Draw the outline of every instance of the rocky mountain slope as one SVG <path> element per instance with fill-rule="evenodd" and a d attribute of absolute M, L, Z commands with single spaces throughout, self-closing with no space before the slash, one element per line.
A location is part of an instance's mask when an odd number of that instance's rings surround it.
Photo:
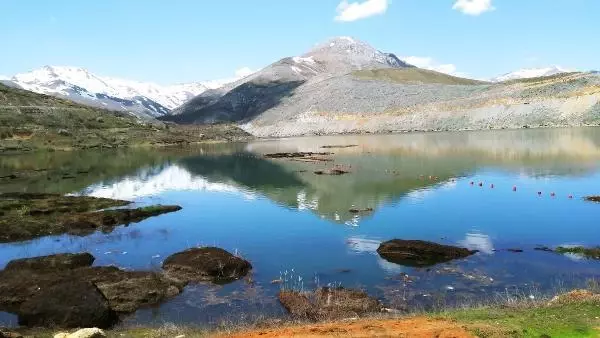
<path fill-rule="evenodd" d="M 47 66 L 27 73 L 16 75 L 10 78 L 6 77 L 0 78 L 3 84 L 28 90 L 38 93 L 67 98 L 75 102 L 94 107 L 131 112 L 140 117 L 155 118 L 169 113 L 173 109 L 194 97 L 210 89 L 215 89 L 237 79 L 228 80 L 181 84 L 166 86 L 150 83 L 98 76 L 85 69 L 76 67 Z"/>
<path fill-rule="evenodd" d="M 339 74 L 344 74 L 357 69 L 396 68 L 413 67 L 398 59 L 395 55 L 381 52 L 363 42 L 347 37 L 339 37 L 318 45 L 303 55 L 284 58 L 241 80 L 224 87 L 218 90 L 208 91 L 191 100 L 173 112 L 174 117 L 168 116 L 163 119 L 191 123 L 210 123 L 218 121 L 238 121 L 252 118 L 268 110 L 275 108 L 287 97 L 293 94 L 297 88 L 308 83 L 319 83 Z"/>
<path fill-rule="evenodd" d="M 600 76 L 592 73 L 562 73 L 551 76 L 512 80 L 496 83 L 466 79 L 413 67 L 403 62 L 393 55 L 381 52 L 363 42 L 344 37 L 334 39 L 317 46 L 302 56 L 285 58 L 242 80 L 215 91 L 207 91 L 174 111 L 175 115 L 160 118 L 185 123 L 211 123 L 221 121 L 235 122 L 248 132 L 258 137 L 277 137 L 347 133 L 376 133 L 387 132 L 564 126 L 600 125 Z"/>

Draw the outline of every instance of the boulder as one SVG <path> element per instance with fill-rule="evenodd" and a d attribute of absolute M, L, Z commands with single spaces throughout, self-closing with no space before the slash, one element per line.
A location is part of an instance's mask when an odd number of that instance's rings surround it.
<path fill-rule="evenodd" d="M 92 265 L 95 259 L 90 253 L 84 253 L 72 254 L 68 253 L 66 254 L 60 254 L 30 258 L 18 259 L 10 261 L 5 268 L 6 271 L 15 270 L 38 270 L 36 271 L 45 270 L 59 270 L 74 269 L 82 267 L 87 267 Z"/>
<path fill-rule="evenodd" d="M 71 281 L 42 290 L 21 305 L 18 312 L 19 324 L 31 327 L 92 327 L 109 328 L 117 322 L 118 316 L 110 307 L 108 301 L 96 286 L 92 283 L 80 281 Z"/>
<path fill-rule="evenodd" d="M 381 243 L 377 251 L 381 257 L 390 262 L 406 266 L 415 267 L 425 267 L 458 259 L 465 258 L 477 252 L 476 250 L 471 250 L 464 248 L 439 244 L 431 242 L 418 240 L 407 240 L 396 239 Z"/>
<path fill-rule="evenodd" d="M 70 334 L 68 333 L 59 333 L 55 335 L 54 334 L 54 338 L 101 338 L 106 337 L 106 335 L 103 330 L 102 330 L 98 328 L 84 328 Z"/>
<path fill-rule="evenodd" d="M 183 288 L 185 283 L 168 277 L 161 273 L 145 271 L 125 271 L 113 266 L 93 267 L 89 266 L 77 267 L 84 264 L 74 264 L 72 269 L 67 269 L 68 264 L 58 265 L 62 268 L 51 269 L 41 268 L 37 269 L 39 262 L 64 262 L 58 258 L 65 255 L 56 255 L 56 260 L 53 256 L 39 257 L 39 261 L 35 258 L 10 262 L 10 268 L 0 272 L 0 311 L 18 313 L 21 306 L 32 299 L 37 299 L 38 294 L 42 291 L 54 288 L 63 288 L 67 289 L 69 284 L 76 281 L 93 283 L 108 301 L 110 308 L 114 311 L 120 313 L 130 313 L 141 307 L 156 305 L 178 294 Z M 55 302 L 61 302 L 60 294 L 53 296 Z"/>
<path fill-rule="evenodd" d="M 163 262 L 163 268 L 169 276 L 180 280 L 186 283 L 191 282 L 196 282 L 209 281 L 217 283 L 227 283 L 244 277 L 250 270 L 252 266 L 249 262 L 239 257 L 235 256 L 223 249 L 214 247 L 205 247 L 203 248 L 195 248 L 171 255 Z"/>
<path fill-rule="evenodd" d="M 284 290 L 279 293 L 278 298 L 285 309 L 295 318 L 313 320 L 317 321 L 338 319 L 354 317 L 359 317 L 368 314 L 381 312 L 383 308 L 378 300 L 369 296 L 365 291 L 352 289 L 323 287 L 311 292 L 304 292 L 289 290 Z"/>

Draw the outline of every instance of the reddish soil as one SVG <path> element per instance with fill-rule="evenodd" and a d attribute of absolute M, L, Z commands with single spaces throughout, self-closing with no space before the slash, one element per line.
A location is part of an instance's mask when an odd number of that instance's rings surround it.
<path fill-rule="evenodd" d="M 366 337 L 396 337 L 427 338 L 431 337 L 444 338 L 470 338 L 475 336 L 469 333 L 465 328 L 458 324 L 451 321 L 430 319 L 421 317 L 398 319 L 367 319 L 343 321 L 331 323 L 313 324 L 266 329 L 251 331 L 240 332 L 230 335 L 226 335 L 222 337 L 247 337 L 251 338 L 292 337 Z"/>

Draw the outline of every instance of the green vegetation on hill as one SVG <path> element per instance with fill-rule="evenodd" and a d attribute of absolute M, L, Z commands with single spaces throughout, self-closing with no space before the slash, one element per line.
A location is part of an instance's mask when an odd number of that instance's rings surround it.
<path fill-rule="evenodd" d="M 123 112 L 117 112 L 84 106 L 67 100 L 0 85 L 0 152 L 21 152 L 35 150 L 64 150 L 98 148 L 111 148 L 129 146 L 154 146 L 181 145 L 211 140 L 233 140 L 246 137 L 248 135 L 236 127 L 228 125 L 202 126 L 189 126 L 183 127 L 151 120 L 142 120 Z"/>
<path fill-rule="evenodd" d="M 434 71 L 417 68 L 403 68 L 399 69 L 395 68 L 387 68 L 383 69 L 360 70 L 352 73 L 353 75 L 363 79 L 376 80 L 381 80 L 400 83 L 409 83 L 413 82 L 418 83 L 436 84 L 457 85 L 476 85 L 487 84 L 487 82 L 457 77 Z"/>

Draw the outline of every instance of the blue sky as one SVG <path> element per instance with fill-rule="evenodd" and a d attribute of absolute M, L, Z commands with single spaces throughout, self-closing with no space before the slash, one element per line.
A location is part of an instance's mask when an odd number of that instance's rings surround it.
<path fill-rule="evenodd" d="M 600 1 L 596 0 L 169 0 L 112 0 L 92 1 L 72 0 L 50 1 L 28 0 L 0 0 L 0 40 L 2 44 L 0 75 L 10 75 L 35 69 L 45 65 L 64 65 L 85 67 L 96 74 L 166 84 L 233 77 L 236 70 L 245 67 L 257 69 L 286 56 L 301 54 L 317 43 L 339 35 L 350 36 L 366 41 L 378 49 L 405 57 L 416 57 L 425 66 L 478 78 L 487 78 L 521 68 L 555 65 L 581 70 L 600 69 Z"/>

